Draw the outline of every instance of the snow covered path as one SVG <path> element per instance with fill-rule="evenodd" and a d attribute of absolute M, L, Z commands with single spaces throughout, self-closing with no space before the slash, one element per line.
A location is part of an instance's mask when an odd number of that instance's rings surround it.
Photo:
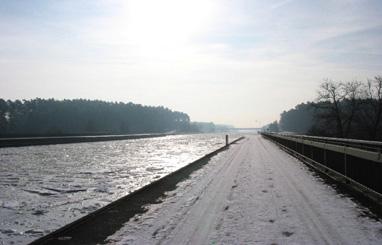
<path fill-rule="evenodd" d="M 281 150 L 271 142 L 257 135 L 250 136 L 213 158 L 206 166 L 192 174 L 188 180 L 182 182 L 175 191 L 169 192 L 166 198 L 160 203 L 149 206 L 147 212 L 133 218 L 124 227 L 108 238 L 108 243 L 115 244 L 260 244 L 382 244 L 382 223 L 362 215 L 365 209 L 353 202 L 350 198 L 337 193 L 334 189 L 315 176 L 306 166 Z"/>

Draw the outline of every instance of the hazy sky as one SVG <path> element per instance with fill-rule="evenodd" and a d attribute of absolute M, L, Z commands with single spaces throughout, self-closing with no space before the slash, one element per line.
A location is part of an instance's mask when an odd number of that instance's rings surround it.
<path fill-rule="evenodd" d="M 0 97 L 6 99 L 55 98 L 83 98 L 130 102 L 152 105 L 161 105 L 188 113 L 192 120 L 231 124 L 242 127 L 258 126 L 277 119 L 282 111 L 292 108 L 298 103 L 315 99 L 317 86 L 325 77 L 341 80 L 364 79 L 382 74 L 382 0 L 376 0 L 207 0 L 119 0 L 82 0 L 38 1 L 0 0 Z"/>

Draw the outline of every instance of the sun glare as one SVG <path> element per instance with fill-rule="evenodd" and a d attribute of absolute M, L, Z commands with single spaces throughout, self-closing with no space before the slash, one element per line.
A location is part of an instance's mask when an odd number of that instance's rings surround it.
<path fill-rule="evenodd" d="M 130 0 L 125 7 L 124 16 L 124 24 L 129 42 L 146 52 L 155 55 L 155 53 L 162 53 L 164 49 L 171 48 L 171 50 L 177 50 L 181 47 L 186 45 L 188 41 L 207 30 L 208 26 L 211 22 L 214 12 L 214 8 L 211 1 L 195 0 L 191 1 L 173 0 L 164 0 L 160 1 L 154 0 Z"/>

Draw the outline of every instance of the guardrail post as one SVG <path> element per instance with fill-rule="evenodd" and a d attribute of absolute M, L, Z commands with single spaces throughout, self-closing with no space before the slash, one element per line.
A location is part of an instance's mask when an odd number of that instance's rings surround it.
<path fill-rule="evenodd" d="M 346 151 L 347 147 L 345 145 L 344 148 L 344 175 L 347 176 L 347 156 Z"/>
<path fill-rule="evenodd" d="M 228 146 L 229 142 L 228 135 L 225 135 L 226 146 Z"/>
<path fill-rule="evenodd" d="M 310 157 L 313 161 L 314 159 L 313 158 L 314 154 L 313 150 L 314 152 L 314 150 L 312 146 L 310 146 Z"/>

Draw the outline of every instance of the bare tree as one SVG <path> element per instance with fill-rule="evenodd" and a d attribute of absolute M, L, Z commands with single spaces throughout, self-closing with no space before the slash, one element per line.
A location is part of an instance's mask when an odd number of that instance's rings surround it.
<path fill-rule="evenodd" d="M 336 133 L 338 137 L 343 137 L 343 119 L 342 115 L 343 113 L 340 106 L 340 102 L 345 98 L 346 94 L 344 93 L 343 84 L 342 82 L 336 82 L 332 80 L 325 79 L 323 83 L 321 84 L 319 89 L 317 93 L 318 93 L 317 101 L 322 103 L 318 104 L 321 109 L 323 109 L 323 113 L 321 113 L 320 117 L 327 120 L 335 120 L 336 128 Z"/>
<path fill-rule="evenodd" d="M 377 138 L 378 132 L 381 126 L 382 116 L 382 76 L 377 76 L 373 79 L 369 79 L 365 90 L 363 110 L 359 113 L 361 121 L 361 124 L 365 127 L 369 134 L 370 139 L 374 140 Z"/>
<path fill-rule="evenodd" d="M 364 91 L 362 82 L 354 80 L 354 81 L 347 82 L 343 85 L 344 87 L 345 93 L 344 91 L 345 97 L 342 103 L 344 103 L 344 111 L 345 109 L 344 119 L 343 124 L 344 122 L 344 137 L 348 137 L 355 115 L 358 111 L 360 108 L 362 95 L 364 94 Z"/>
<path fill-rule="evenodd" d="M 349 135 L 354 117 L 355 114 L 359 108 L 359 99 L 361 98 L 362 90 L 362 83 L 358 81 L 353 81 L 344 83 L 326 79 L 320 86 L 318 93 L 317 101 L 321 103 L 317 104 L 320 109 L 321 113 L 320 118 L 329 121 L 334 121 L 336 128 L 336 133 L 337 137 L 346 137 Z"/>

